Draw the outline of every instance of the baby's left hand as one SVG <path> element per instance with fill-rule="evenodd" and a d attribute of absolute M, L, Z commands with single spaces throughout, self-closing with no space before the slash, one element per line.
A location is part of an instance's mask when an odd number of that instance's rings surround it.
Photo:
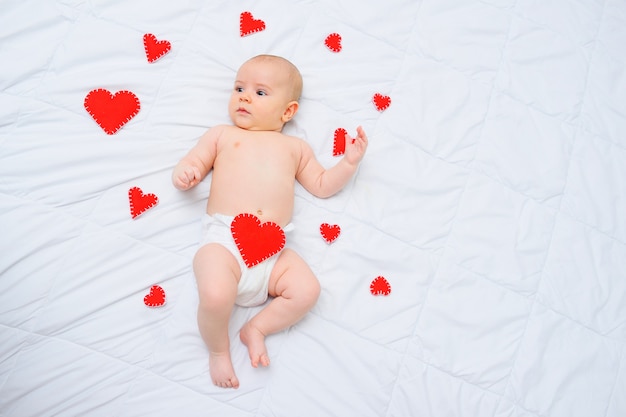
<path fill-rule="evenodd" d="M 368 144 L 368 140 L 364 130 L 360 125 L 357 129 L 357 136 L 354 138 L 347 134 L 346 139 L 345 157 L 346 161 L 351 164 L 356 165 L 361 161 L 365 153 Z"/>

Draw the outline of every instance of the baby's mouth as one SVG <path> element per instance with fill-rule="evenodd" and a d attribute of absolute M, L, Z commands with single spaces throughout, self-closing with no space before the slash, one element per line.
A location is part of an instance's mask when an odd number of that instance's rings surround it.
<path fill-rule="evenodd" d="M 250 112 L 245 109 L 246 108 L 240 107 L 237 109 L 237 113 L 250 114 Z"/>

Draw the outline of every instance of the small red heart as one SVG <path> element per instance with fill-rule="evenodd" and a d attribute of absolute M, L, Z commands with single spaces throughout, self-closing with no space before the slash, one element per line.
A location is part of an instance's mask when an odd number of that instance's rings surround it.
<path fill-rule="evenodd" d="M 347 131 L 343 128 L 337 128 L 334 132 L 333 152 L 333 156 L 339 156 L 345 153 Z"/>
<path fill-rule="evenodd" d="M 271 222 L 262 223 L 255 215 L 244 213 L 236 216 L 231 223 L 231 234 L 247 267 L 250 268 L 262 262 L 282 250 L 285 244 L 285 235 L 283 230 L 278 224 Z"/>
<path fill-rule="evenodd" d="M 159 307 L 165 305 L 166 299 L 165 292 L 161 286 L 157 285 L 151 286 L 149 294 L 144 296 L 144 304 L 149 307 Z"/>
<path fill-rule="evenodd" d="M 255 19 L 251 13 L 247 11 L 240 13 L 240 35 L 241 37 L 265 30 L 266 26 L 264 21 L 260 19 Z"/>
<path fill-rule="evenodd" d="M 114 95 L 105 89 L 96 89 L 89 92 L 85 98 L 84 103 L 84 107 L 96 122 L 107 134 L 112 135 L 135 116 L 140 111 L 140 104 L 138 98 L 134 93 L 125 90 L 119 91 Z"/>
<path fill-rule="evenodd" d="M 322 223 L 320 226 L 320 232 L 324 240 L 329 244 L 331 243 L 339 237 L 341 230 L 339 225 L 331 225 L 327 223 Z"/>
<path fill-rule="evenodd" d="M 373 102 L 377 110 L 381 112 L 385 110 L 389 107 L 391 103 L 391 99 L 389 96 L 383 95 L 379 93 L 375 93 L 373 97 Z"/>
<path fill-rule="evenodd" d="M 370 285 L 370 290 L 371 294 L 376 296 L 380 295 L 387 296 L 391 293 L 391 287 L 388 281 L 383 276 L 379 276 L 373 280 Z"/>
<path fill-rule="evenodd" d="M 144 47 L 146 55 L 148 62 L 153 63 L 171 50 L 171 43 L 166 40 L 157 40 L 156 36 L 148 33 L 143 36 Z"/>
<path fill-rule="evenodd" d="M 131 187 L 128 193 L 130 206 L 130 210 L 133 220 L 144 212 L 152 208 L 158 203 L 158 199 L 156 195 L 151 193 L 147 194 L 143 194 L 142 190 L 138 187 Z"/>
<path fill-rule="evenodd" d="M 326 37 L 325 41 L 325 45 L 332 51 L 337 53 L 341 51 L 342 47 L 341 43 L 342 39 L 340 35 L 337 33 L 331 33 Z"/>

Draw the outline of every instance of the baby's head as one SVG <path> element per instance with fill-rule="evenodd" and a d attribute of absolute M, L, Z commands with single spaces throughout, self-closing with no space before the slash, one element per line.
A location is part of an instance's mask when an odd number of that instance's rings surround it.
<path fill-rule="evenodd" d="M 281 131 L 284 125 L 295 116 L 299 106 L 298 101 L 302 91 L 302 78 L 297 68 L 290 62 L 284 58 L 272 55 L 258 55 L 248 60 L 239 68 L 229 104 L 229 114 L 234 124 L 241 128 L 249 130 L 264 130 Z"/>

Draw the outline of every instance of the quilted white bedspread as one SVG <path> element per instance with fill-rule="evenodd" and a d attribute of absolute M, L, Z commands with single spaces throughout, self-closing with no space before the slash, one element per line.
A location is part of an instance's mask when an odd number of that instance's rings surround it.
<path fill-rule="evenodd" d="M 0 7 L 0 417 L 84 416 L 383 417 L 624 417 L 626 413 L 626 4 L 625 0 L 325 0 L 271 1 L 179 0 L 2 0 Z M 244 60 L 261 53 L 281 54 L 300 67 L 305 84 L 300 111 L 284 132 L 306 138 L 325 167 L 333 165 L 334 132 L 342 127 L 352 134 L 363 124 L 371 143 L 357 174 L 342 192 L 329 199 L 316 199 L 297 186 L 294 230 L 288 243 L 308 261 L 324 288 L 316 306 L 299 324 L 266 340 L 273 364 L 266 369 L 252 369 L 237 331 L 259 308 L 235 308 L 231 323 L 233 362 L 242 387 L 229 391 L 211 385 L 207 352 L 196 325 L 197 292 L 191 262 L 200 238 L 200 223 L 210 186 L 208 178 L 192 191 L 180 192 L 170 184 L 171 169 L 208 127 L 228 122 L 227 103 L 236 70 Z M 86 95 L 99 89 L 133 98 L 126 109 L 120 99 L 88 113 Z M 143 303 L 154 284 L 164 289 L 165 305 L 152 308 Z M 340 237 L 328 244 L 319 234 L 321 223 L 340 226 Z M 369 285 L 379 276 L 389 282 L 389 295 L 372 295 Z M 110 135 L 95 120 L 113 119 L 120 112 Z M 146 50 L 143 35 L 153 35 Z"/>

